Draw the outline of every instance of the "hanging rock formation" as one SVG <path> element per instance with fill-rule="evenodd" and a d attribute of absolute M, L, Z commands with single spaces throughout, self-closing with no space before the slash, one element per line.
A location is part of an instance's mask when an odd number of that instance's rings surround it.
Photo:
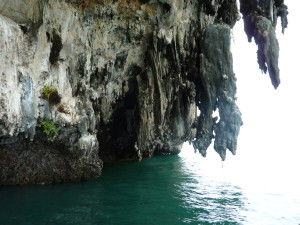
<path fill-rule="evenodd" d="M 236 104 L 236 80 L 232 65 L 232 58 L 230 50 L 230 31 L 240 16 L 235 0 L 29 0 L 0 0 L 0 80 L 0 185 L 13 184 L 46 183 L 87 180 L 100 176 L 103 163 L 137 160 L 157 154 L 178 154 L 184 141 L 190 141 L 203 156 L 214 138 L 214 147 L 224 161 L 227 149 L 235 154 L 239 130 L 242 123 L 241 114 Z M 275 33 L 277 17 L 281 17 L 283 30 L 287 24 L 287 8 L 282 0 L 249 1 L 239 0 L 249 41 L 254 37 L 258 47 L 258 65 L 264 72 L 268 71 L 275 89 L 279 84 L 278 54 L 279 48 Z M 218 112 L 219 118 L 213 116 L 213 112 Z"/>

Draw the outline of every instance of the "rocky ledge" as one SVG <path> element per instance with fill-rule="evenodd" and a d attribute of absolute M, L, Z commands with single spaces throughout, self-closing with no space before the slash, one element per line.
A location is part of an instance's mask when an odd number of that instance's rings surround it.
<path fill-rule="evenodd" d="M 242 125 L 241 114 L 236 103 L 236 79 L 232 66 L 232 56 L 230 51 L 231 29 L 240 17 L 236 0 L 27 0 L 0 0 L 0 76 L 1 80 L 0 93 L 0 185 L 77 181 L 91 179 L 100 176 L 103 164 L 131 160 L 137 160 L 157 154 L 178 154 L 183 143 L 189 141 L 204 157 L 208 147 L 214 138 L 214 147 L 224 161 L 227 149 L 235 154 L 240 126 Z M 245 24 L 245 31 L 250 42 L 253 37 L 258 47 L 258 63 L 261 70 L 268 73 L 275 88 L 279 85 L 278 53 L 279 49 L 275 33 L 277 18 L 281 17 L 283 31 L 287 24 L 287 8 L 282 0 L 239 0 L 240 8 Z"/>

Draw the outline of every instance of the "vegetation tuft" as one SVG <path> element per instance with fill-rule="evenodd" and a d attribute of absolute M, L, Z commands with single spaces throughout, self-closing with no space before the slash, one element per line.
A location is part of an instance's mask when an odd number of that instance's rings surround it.
<path fill-rule="evenodd" d="M 64 104 L 60 104 L 57 109 L 57 111 L 58 111 L 65 114 L 70 114 L 71 113 L 67 106 Z"/>
<path fill-rule="evenodd" d="M 47 136 L 48 141 L 49 141 L 53 142 L 58 135 L 59 129 L 53 122 L 54 121 L 47 120 L 45 120 L 35 126 L 40 127 L 44 130 L 43 131 Z"/>
<path fill-rule="evenodd" d="M 55 104 L 59 104 L 61 101 L 61 97 L 58 93 L 58 90 L 55 88 L 49 87 L 51 86 L 45 85 L 47 86 L 44 86 L 42 90 L 43 94 L 43 98 L 48 100 L 50 102 L 48 103 Z"/>

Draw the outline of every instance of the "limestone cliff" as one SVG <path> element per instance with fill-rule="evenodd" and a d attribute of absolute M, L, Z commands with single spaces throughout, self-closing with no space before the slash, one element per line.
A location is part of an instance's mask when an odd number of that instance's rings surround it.
<path fill-rule="evenodd" d="M 0 184 L 15 184 L 44 183 L 85 180 L 100 176 L 103 163 L 136 160 L 156 154 L 179 154 L 182 142 L 189 141 L 204 157 L 208 147 L 214 138 L 214 147 L 224 161 L 227 149 L 235 154 L 239 130 L 242 123 L 241 114 L 236 104 L 236 79 L 233 71 L 230 47 L 231 29 L 240 18 L 236 0 L 29 0 L 0 0 L 0 76 L 1 80 L 0 93 Z M 264 72 L 268 71 L 275 89 L 279 84 L 278 53 L 279 49 L 275 33 L 277 17 L 281 16 L 283 30 L 287 24 L 287 8 L 282 0 L 240 0 L 240 9 L 244 19 L 246 32 L 250 42 L 253 36 L 258 46 L 258 65 Z M 214 111 L 219 113 L 218 118 L 213 116 Z"/>

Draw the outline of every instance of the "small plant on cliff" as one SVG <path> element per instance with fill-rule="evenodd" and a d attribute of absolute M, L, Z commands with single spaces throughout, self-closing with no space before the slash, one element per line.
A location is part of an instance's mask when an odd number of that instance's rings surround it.
<path fill-rule="evenodd" d="M 44 133 L 46 134 L 48 138 L 47 137 L 48 141 L 49 141 L 53 142 L 58 135 L 59 129 L 53 122 L 54 121 L 47 120 L 45 120 L 43 121 L 38 124 L 37 123 L 37 127 L 41 127 L 42 128 Z"/>
<path fill-rule="evenodd" d="M 58 94 L 58 90 L 55 88 L 49 87 L 51 86 L 45 85 L 47 86 L 44 86 L 42 90 L 43 94 L 43 98 L 48 100 L 50 103 L 55 104 L 59 104 L 61 100 L 61 96 Z"/>
<path fill-rule="evenodd" d="M 57 109 L 57 111 L 58 111 L 65 114 L 70 114 L 71 113 L 66 104 L 64 103 L 62 104 L 60 104 Z"/>

